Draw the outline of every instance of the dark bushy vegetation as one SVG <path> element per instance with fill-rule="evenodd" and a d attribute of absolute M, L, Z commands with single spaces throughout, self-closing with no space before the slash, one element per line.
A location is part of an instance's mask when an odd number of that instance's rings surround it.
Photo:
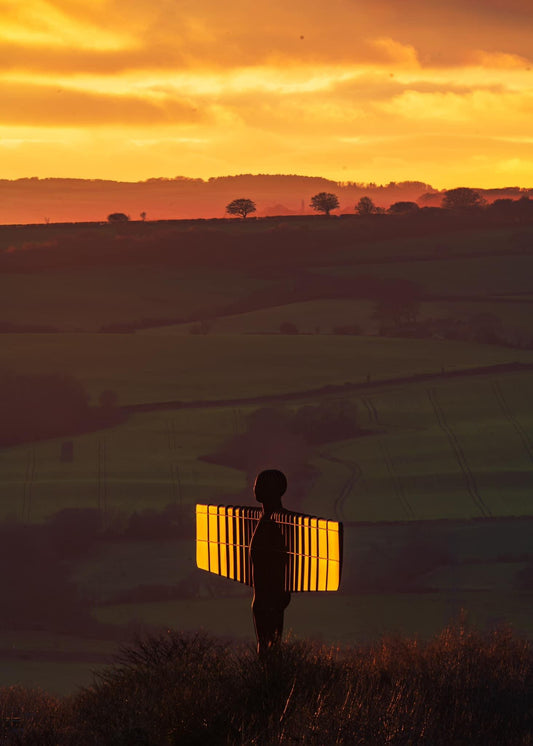
<path fill-rule="evenodd" d="M 171 539 L 192 538 L 194 534 L 194 513 L 190 508 L 172 504 L 159 511 L 147 509 L 127 515 L 116 511 L 109 516 L 96 509 L 67 508 L 56 513 L 42 523 L 32 524 L 13 520 L 0 523 L 0 565 L 4 568 L 0 578 L 0 593 L 6 602 L 0 605 L 0 629 L 44 629 L 69 633 L 100 630 L 102 626 L 91 616 L 91 608 L 95 601 L 102 601 L 102 597 L 87 595 L 78 585 L 72 573 L 73 565 L 91 556 L 104 541 L 163 541 Z M 153 585 L 129 589 L 127 593 L 116 594 L 113 601 L 157 600 L 190 596 L 195 592 L 194 580 L 184 579 L 181 583 L 170 586 Z"/>
<path fill-rule="evenodd" d="M 533 725 L 533 652 L 530 645 L 504 628 L 488 633 L 471 630 L 459 622 L 426 644 L 404 638 L 386 639 L 372 646 L 342 649 L 321 647 L 307 642 L 289 641 L 267 660 L 259 661 L 254 651 L 199 634 L 186 635 L 173 631 L 145 638 L 123 649 L 115 664 L 97 675 L 93 686 L 64 701 L 18 688 L 0 689 L 0 709 L 3 719 L 2 744 L 146 745 L 179 744 L 309 744 L 392 745 L 420 744 L 446 746 L 453 744 L 519 746 L 530 744 Z"/>
<path fill-rule="evenodd" d="M 88 600 L 81 598 L 76 585 L 71 576 L 71 561 L 87 554 L 96 541 L 101 527 L 101 518 L 97 510 L 67 509 L 58 513 L 43 524 L 25 524 L 17 522 L 5 522 L 0 525 L 0 563 L 3 569 L 0 586 L 2 597 L 5 601 L 0 608 L 0 629 L 36 628 L 64 631 L 82 630 L 96 626 L 90 615 Z"/>
<path fill-rule="evenodd" d="M 102 392 L 98 405 L 94 407 L 90 405 L 89 398 L 81 382 L 71 376 L 60 374 L 27 374 L 8 372 L 0 372 L 0 447 L 8 446 L 66 435 L 72 435 L 111 426 L 124 421 L 125 413 L 118 408 L 116 395 L 111 391 Z"/>
<path fill-rule="evenodd" d="M 351 438 L 367 434 L 359 425 L 357 407 L 354 402 L 346 399 L 335 399 L 322 402 L 316 405 L 305 405 L 293 411 L 274 407 L 261 407 L 254 411 L 246 418 L 245 431 L 234 435 L 217 452 L 204 456 L 205 460 L 244 470 L 250 484 L 264 463 L 276 463 L 285 473 L 291 486 L 291 499 L 296 506 L 306 493 L 317 472 L 311 462 L 314 447 L 324 443 Z"/>

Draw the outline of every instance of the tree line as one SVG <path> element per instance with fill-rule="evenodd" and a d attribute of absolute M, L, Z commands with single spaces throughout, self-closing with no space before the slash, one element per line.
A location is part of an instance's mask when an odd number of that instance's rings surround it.
<path fill-rule="evenodd" d="M 472 188 L 460 187 L 445 191 L 441 201 L 441 208 L 449 210 L 466 210 L 485 207 L 489 204 L 481 194 Z M 362 216 L 387 213 L 396 215 L 407 214 L 413 214 L 421 208 L 417 202 L 404 200 L 392 203 L 388 209 L 379 206 L 368 196 L 362 196 L 354 207 L 355 213 Z M 328 216 L 334 210 L 339 209 L 340 203 L 337 195 L 331 192 L 321 191 L 312 197 L 309 205 L 314 211 L 323 213 Z M 226 204 L 225 211 L 228 215 L 239 217 L 243 219 L 257 210 L 256 203 L 248 198 L 237 198 Z M 495 200 L 492 204 L 503 210 L 518 202 L 529 203 L 529 197 L 525 196 L 516 201 L 510 198 L 502 198 Z M 107 221 L 111 223 L 123 223 L 130 221 L 130 216 L 121 212 L 114 212 L 107 215 Z M 144 211 L 140 213 L 141 221 L 146 221 L 147 215 Z"/>
<path fill-rule="evenodd" d="M 460 187 L 445 191 L 442 199 L 441 208 L 449 210 L 467 210 L 487 206 L 487 200 L 475 190 L 467 187 Z M 369 196 L 362 196 L 354 207 L 355 213 L 362 216 L 387 213 L 392 214 L 411 214 L 421 209 L 416 201 L 399 201 L 392 204 L 387 210 L 376 205 Z M 309 205 L 314 211 L 323 213 L 328 217 L 333 210 L 339 209 L 340 205 L 337 195 L 333 193 L 322 191 L 312 197 Z M 256 211 L 256 205 L 253 200 L 246 198 L 237 198 L 226 205 L 226 213 L 243 218 Z M 509 199 L 498 199 L 493 204 L 498 203 L 497 207 L 506 208 L 507 204 L 521 201 Z M 529 197 L 520 198 L 529 203 Z"/>

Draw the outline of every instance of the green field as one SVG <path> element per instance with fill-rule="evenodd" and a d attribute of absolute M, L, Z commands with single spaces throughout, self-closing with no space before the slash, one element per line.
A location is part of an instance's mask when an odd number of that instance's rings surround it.
<path fill-rule="evenodd" d="M 365 333 L 375 333 L 378 324 L 371 317 L 375 306 L 372 302 L 364 300 L 336 299 L 328 299 L 290 303 L 238 314 L 234 314 L 218 317 L 210 322 L 209 335 L 262 334 L 280 334 L 280 324 L 287 322 L 295 324 L 299 333 L 308 334 L 332 334 L 335 327 L 358 323 Z M 155 327 L 138 333 L 153 335 L 178 334 L 190 334 L 194 323 L 184 323 L 174 325 Z"/>
<path fill-rule="evenodd" d="M 532 515 L 533 469 L 533 384 L 530 372 L 413 382 L 347 395 L 357 404 L 359 424 L 371 434 L 351 440 L 328 443 L 314 449 L 311 461 L 320 474 L 306 498 L 305 509 L 315 513 L 336 513 L 346 521 L 417 520 Z M 225 495 L 239 494 L 246 485 L 244 471 L 204 461 L 203 457 L 220 449 L 233 435 L 246 429 L 246 415 L 262 403 L 256 405 L 203 407 L 134 414 L 125 424 L 74 438 L 74 463 L 62 463 L 60 457 L 62 438 L 3 450 L 0 509 L 4 518 L 23 518 L 39 521 L 66 507 L 90 507 L 129 513 L 147 507 L 161 509 L 174 501 L 192 505 L 199 501 L 218 501 Z M 304 397 L 284 405 L 294 409 L 307 403 Z"/>
<path fill-rule="evenodd" d="M 0 351 L 0 369 L 39 373 L 62 372 L 79 378 L 92 396 L 97 397 L 102 390 L 111 389 L 117 392 L 120 404 L 174 401 L 237 399 L 306 391 L 331 384 L 358 383 L 414 375 L 519 361 L 533 363 L 533 351 L 461 342 L 333 335 L 306 336 L 260 335 L 232 336 L 124 335 L 56 334 L 52 335 L 4 334 Z"/>
<path fill-rule="evenodd" d="M 355 276 L 368 276 L 384 278 L 403 278 L 408 279 L 420 285 L 424 292 L 439 295 L 470 295 L 481 296 L 527 294 L 531 292 L 530 279 L 533 269 L 533 256 L 529 254 L 508 256 L 476 256 L 447 259 L 432 258 L 432 260 L 404 261 L 356 266 L 349 267 L 345 265 L 316 269 L 312 270 L 321 274 L 346 277 Z"/>
<path fill-rule="evenodd" d="M 356 327 L 360 335 L 377 335 L 379 330 L 379 323 L 375 316 L 376 303 L 369 300 L 326 299 L 293 303 L 237 314 L 222 316 L 208 322 L 209 335 L 262 334 L 279 334 L 281 325 L 286 322 L 293 324 L 299 334 L 332 334 L 341 327 Z M 473 301 L 424 301 L 420 303 L 417 320 L 421 322 L 438 319 L 454 319 L 464 322 L 486 315 L 494 316 L 496 333 L 506 339 L 530 342 L 533 337 L 533 303 L 524 296 L 510 297 L 506 301 L 493 299 Z M 198 326 L 194 321 L 178 324 L 153 327 L 137 333 L 151 335 L 165 335 L 170 334 L 187 335 Z"/>
<path fill-rule="evenodd" d="M 237 270 L 220 270 L 210 273 L 197 269 L 180 270 L 175 268 L 142 265 L 133 267 L 89 267 L 80 269 L 58 269 L 36 274 L 13 273 L 0 275 L 0 293 L 9 312 L 6 319 L 18 324 L 37 324 L 51 326 L 61 331 L 97 331 L 104 325 L 136 321 L 148 318 L 157 319 L 183 319 L 211 316 L 220 308 L 260 288 L 265 284 L 261 279 L 250 277 Z"/>
<path fill-rule="evenodd" d="M 533 383 L 530 374 L 517 374 L 498 379 L 491 377 L 438 382 L 427 385 L 414 384 L 369 394 L 360 401 L 360 410 L 366 415 L 369 425 L 382 430 L 379 435 L 336 444 L 323 450 L 322 464 L 331 456 L 338 460 L 325 469 L 323 488 L 327 486 L 337 500 L 355 465 L 359 471 L 350 493 L 342 499 L 342 517 L 346 520 L 378 520 L 385 515 L 391 520 L 400 520 L 530 515 L 533 508 Z"/>

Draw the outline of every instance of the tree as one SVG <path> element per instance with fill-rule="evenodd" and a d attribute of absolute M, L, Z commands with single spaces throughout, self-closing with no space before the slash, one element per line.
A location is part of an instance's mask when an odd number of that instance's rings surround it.
<path fill-rule="evenodd" d="M 247 216 L 249 214 L 256 211 L 256 205 L 252 200 L 243 198 L 239 198 L 234 200 L 227 205 L 225 209 L 228 214 L 233 215 L 240 215 L 244 220 Z"/>
<path fill-rule="evenodd" d="M 384 283 L 376 303 L 373 317 L 377 319 L 380 325 L 380 333 L 386 333 L 391 330 L 396 331 L 405 325 L 416 323 L 420 308 L 420 289 L 417 284 L 409 280 L 398 279 Z"/>
<path fill-rule="evenodd" d="M 360 215 L 368 215 L 377 213 L 378 209 L 371 198 L 367 196 L 362 196 L 355 207 L 355 211 Z"/>
<path fill-rule="evenodd" d="M 279 328 L 280 334 L 286 334 L 284 335 L 293 334 L 298 334 L 298 330 L 297 326 L 293 323 L 288 321 L 285 321 L 280 324 Z"/>
<path fill-rule="evenodd" d="M 485 206 L 486 202 L 485 198 L 473 189 L 465 187 L 461 187 L 446 191 L 442 200 L 442 207 L 454 210 L 467 209 Z"/>
<path fill-rule="evenodd" d="M 337 197 L 334 193 L 320 192 L 311 198 L 310 206 L 313 210 L 325 213 L 328 217 L 331 210 L 338 209 L 339 207 L 339 202 Z"/>
<path fill-rule="evenodd" d="M 118 223 L 127 222 L 131 219 L 127 214 L 119 212 L 115 212 L 117 213 L 112 213 L 107 216 L 107 221 L 111 223 Z"/>
<path fill-rule="evenodd" d="M 412 201 L 399 201 L 390 205 L 387 211 L 391 214 L 412 214 L 419 211 L 419 207 L 417 203 Z"/>

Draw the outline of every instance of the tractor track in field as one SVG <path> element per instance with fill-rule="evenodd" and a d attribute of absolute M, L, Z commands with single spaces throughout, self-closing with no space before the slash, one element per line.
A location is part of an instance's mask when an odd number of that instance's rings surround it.
<path fill-rule="evenodd" d="M 382 438 L 378 438 L 378 443 L 391 480 L 393 485 L 394 491 L 408 519 L 413 519 L 415 515 L 414 511 L 405 494 L 401 478 L 398 474 L 393 462 L 387 445 Z"/>
<path fill-rule="evenodd" d="M 180 400 L 172 400 L 161 402 L 151 402 L 123 405 L 118 408 L 127 414 L 177 409 L 223 408 L 227 407 L 256 406 L 271 403 L 280 403 L 301 400 L 305 401 L 311 397 L 324 397 L 386 389 L 392 386 L 433 381 L 445 381 L 456 378 L 480 376 L 488 376 L 496 374 L 525 372 L 533 370 L 533 363 L 524 363 L 514 362 L 471 368 L 467 368 L 444 372 L 425 373 L 408 376 L 383 379 L 372 382 L 364 381 L 357 383 L 347 383 L 335 385 L 329 385 L 307 390 L 284 393 L 250 397 L 219 399 L 207 399 L 186 401 Z M 366 407 L 372 409 L 374 405 L 367 397 L 363 398 L 368 400 L 363 402 Z M 371 418 L 378 417 L 374 407 L 374 412 L 368 413 Z"/>
<path fill-rule="evenodd" d="M 467 489 L 474 504 L 480 512 L 483 517 L 492 517 L 491 512 L 484 502 L 478 490 L 475 478 L 469 466 L 463 449 L 454 431 L 446 420 L 444 413 L 438 401 L 435 389 L 427 389 L 428 397 L 435 413 L 438 424 L 447 437 L 464 477 Z"/>
<path fill-rule="evenodd" d="M 344 522 L 344 506 L 345 502 L 351 493 L 355 485 L 359 482 L 363 481 L 363 475 L 361 467 L 356 462 L 343 459 L 324 453 L 319 453 L 320 457 L 331 462 L 342 465 L 349 470 L 350 474 L 348 478 L 343 484 L 335 500 L 334 509 L 337 520 L 340 522 Z"/>
<path fill-rule="evenodd" d="M 33 445 L 28 451 L 23 492 L 23 497 L 21 515 L 22 521 L 30 521 L 32 505 L 32 499 L 33 485 L 35 477 L 36 459 L 36 449 Z"/>
<path fill-rule="evenodd" d="M 504 415 L 513 427 L 519 437 L 528 456 L 529 460 L 533 462 L 533 445 L 526 431 L 518 421 L 511 409 L 505 397 L 499 381 L 495 380 L 492 383 L 492 388 L 496 399 Z"/>
<path fill-rule="evenodd" d="M 368 413 L 368 416 L 370 424 L 379 424 L 378 413 L 376 407 L 372 399 L 368 397 L 362 396 L 361 400 L 366 408 Z"/>
<path fill-rule="evenodd" d="M 103 516 L 107 515 L 108 509 L 107 478 L 107 444 L 104 435 L 98 439 L 97 446 L 97 507 Z"/>
<path fill-rule="evenodd" d="M 182 500 L 182 489 L 178 456 L 178 447 L 176 426 L 176 422 L 174 418 L 169 418 L 166 423 L 167 429 L 167 442 L 169 455 L 172 492 L 173 502 L 181 504 Z"/>

